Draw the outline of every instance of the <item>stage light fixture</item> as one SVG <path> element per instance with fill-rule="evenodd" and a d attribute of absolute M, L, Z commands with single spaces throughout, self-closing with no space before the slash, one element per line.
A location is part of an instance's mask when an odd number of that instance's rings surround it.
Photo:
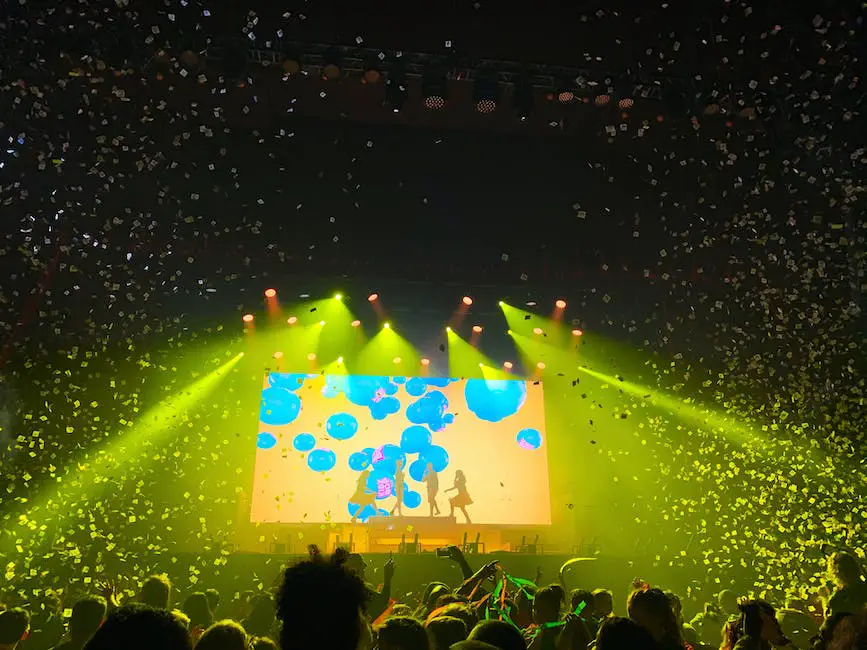
<path fill-rule="evenodd" d="M 340 364 L 342 364 L 344 360 L 345 359 L 341 356 L 340 355 L 337 359 L 337 363 Z"/>
<path fill-rule="evenodd" d="M 277 293 L 276 289 L 271 288 L 267 288 L 264 293 L 265 297 L 270 299 L 276 297 Z"/>
<path fill-rule="evenodd" d="M 283 358 L 284 354 L 282 351 L 278 351 L 273 354 L 273 358 L 278 360 Z"/>
<path fill-rule="evenodd" d="M 423 100 L 425 108 L 432 110 L 439 110 L 445 107 L 447 99 L 447 77 L 445 73 L 435 72 L 427 72 L 422 79 L 422 84 Z"/>
<path fill-rule="evenodd" d="M 372 303 L 378 300 L 379 297 L 377 293 L 371 293 L 368 297 L 368 301 Z"/>
<path fill-rule="evenodd" d="M 544 333 L 543 332 L 542 328 L 537 327 L 533 329 L 533 333 L 536 335 L 540 335 Z"/>
<path fill-rule="evenodd" d="M 382 80 L 382 73 L 381 62 L 385 55 L 381 53 L 376 57 L 371 57 L 367 59 L 361 80 L 363 84 L 367 84 L 374 85 L 378 83 Z"/>
<path fill-rule="evenodd" d="M 499 302 L 498 300 L 498 305 L 501 307 L 505 306 L 506 303 L 504 301 L 500 300 Z"/>
<path fill-rule="evenodd" d="M 336 295 L 335 293 L 334 299 L 338 301 L 341 301 L 343 298 L 342 294 L 338 293 Z"/>
<path fill-rule="evenodd" d="M 468 296 L 464 296 L 462 299 L 462 303 L 467 306 L 471 306 L 473 304 L 473 300 L 472 298 Z"/>
<path fill-rule="evenodd" d="M 610 103 L 611 99 L 610 95 L 604 93 L 595 96 L 594 101 L 595 105 L 600 107 L 608 105 Z"/>
<path fill-rule="evenodd" d="M 622 110 L 626 110 L 631 108 L 634 106 L 634 102 L 633 98 L 629 97 L 623 97 L 618 100 L 618 108 Z"/>
<path fill-rule="evenodd" d="M 513 368 L 513 366 L 512 362 L 508 361 L 505 361 L 502 366 L 508 370 L 509 370 Z"/>
<path fill-rule="evenodd" d="M 312 361 L 316 360 L 317 356 L 315 353 L 312 352 L 307 354 L 307 359 L 311 361 Z"/>
<path fill-rule="evenodd" d="M 445 329 L 447 333 L 451 333 L 452 332 L 452 328 L 449 326 L 448 325 Z"/>
<path fill-rule="evenodd" d="M 359 320 L 354 320 L 351 322 L 351 326 L 354 327 L 358 327 L 361 325 L 361 321 Z"/>
<path fill-rule="evenodd" d="M 287 319 L 287 324 L 289 325 L 293 325 L 297 323 L 297 317 L 293 316 L 292 316 Z"/>
<path fill-rule="evenodd" d="M 482 73 L 477 76 L 474 83 L 473 94 L 473 98 L 476 111 L 483 114 L 489 114 L 497 110 L 500 94 L 500 89 L 498 79 L 494 73 Z"/>
<path fill-rule="evenodd" d="M 511 336 L 513 333 L 514 332 L 510 329 L 507 330 L 507 335 Z"/>
<path fill-rule="evenodd" d="M 426 358 L 421 358 L 420 363 L 424 366 L 429 366 L 430 364 L 430 360 Z"/>
<path fill-rule="evenodd" d="M 383 325 L 383 328 L 386 329 L 390 329 L 391 327 L 390 323 L 389 322 L 385 322 Z"/>
<path fill-rule="evenodd" d="M 540 361 L 536 364 L 538 369 L 542 370 L 546 368 L 546 364 L 545 363 Z"/>
<path fill-rule="evenodd" d="M 246 323 L 251 323 L 255 320 L 253 314 L 245 314 L 242 318 L 243 322 Z"/>
<path fill-rule="evenodd" d="M 322 78 L 325 80 L 334 80 L 339 78 L 341 74 L 341 60 L 342 58 L 338 49 L 333 47 L 327 50 L 323 55 Z"/>
<path fill-rule="evenodd" d="M 394 357 L 393 362 L 395 364 L 400 364 L 402 360 L 401 359 L 400 357 Z"/>
<path fill-rule="evenodd" d="M 579 337 L 583 335 L 583 331 L 580 329 L 573 329 L 571 333 L 572 333 L 573 336 Z"/>
<path fill-rule="evenodd" d="M 322 319 L 319 323 L 320 326 L 324 326 L 326 323 L 327 322 L 323 320 Z"/>
<path fill-rule="evenodd" d="M 484 363 L 483 362 L 479 362 L 479 364 L 478 364 L 480 368 L 483 368 L 484 367 Z"/>
<path fill-rule="evenodd" d="M 483 327 L 479 325 L 476 325 L 472 327 L 472 331 L 475 333 L 480 333 L 483 331 Z"/>
<path fill-rule="evenodd" d="M 302 66 L 300 57 L 296 55 L 287 55 L 281 65 L 284 74 L 288 76 L 294 76 L 301 72 Z"/>
<path fill-rule="evenodd" d="M 558 102 L 562 104 L 568 104 L 574 101 L 576 96 L 574 89 L 575 84 L 573 79 L 569 77 L 561 78 L 555 90 L 555 96 Z"/>
<path fill-rule="evenodd" d="M 558 309 L 565 309 L 567 305 L 566 301 L 562 299 L 559 299 L 555 301 L 555 307 Z"/>

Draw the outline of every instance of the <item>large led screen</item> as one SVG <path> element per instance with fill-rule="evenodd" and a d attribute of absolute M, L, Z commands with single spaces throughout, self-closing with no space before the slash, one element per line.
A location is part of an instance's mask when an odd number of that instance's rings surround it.
<path fill-rule="evenodd" d="M 454 518 L 458 524 L 543 525 L 551 524 L 547 453 L 542 384 L 538 381 L 274 373 L 266 374 L 261 399 L 250 521 L 296 523 L 339 522 L 367 522 L 374 518 Z"/>

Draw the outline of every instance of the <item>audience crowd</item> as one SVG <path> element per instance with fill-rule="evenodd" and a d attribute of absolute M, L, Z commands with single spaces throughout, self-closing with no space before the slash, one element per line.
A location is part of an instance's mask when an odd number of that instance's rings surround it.
<path fill-rule="evenodd" d="M 677 594 L 635 579 L 621 611 L 611 590 L 568 589 L 566 574 L 561 570 L 559 583 L 544 586 L 510 575 L 498 561 L 473 571 L 460 549 L 449 546 L 449 557 L 460 565 L 465 580 L 452 588 L 442 582 L 429 583 L 402 603 L 392 598 L 393 558 L 384 567 L 383 584 L 376 588 L 367 582 L 365 559 L 342 548 L 327 558 L 311 545 L 309 558 L 285 568 L 275 593 L 239 593 L 227 602 L 217 590 L 196 591 L 180 598 L 166 576 L 154 575 L 143 579 L 136 599 L 122 603 L 112 582 L 100 585 L 99 593 L 80 598 L 67 610 L 59 597 L 31 610 L 15 605 L 0 610 L 0 650 L 314 650 L 451 650 L 768 650 L 775 648 L 822 650 L 867 650 L 867 584 L 857 554 L 837 551 L 828 560 L 828 587 L 811 598 L 772 603 L 760 597 L 723 590 L 688 622 Z"/>

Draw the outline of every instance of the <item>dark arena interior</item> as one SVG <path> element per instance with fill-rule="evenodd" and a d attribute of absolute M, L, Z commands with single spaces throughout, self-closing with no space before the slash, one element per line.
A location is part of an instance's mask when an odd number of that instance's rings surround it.
<path fill-rule="evenodd" d="M 11 0 L 0 10 L 0 511 L 0 650 L 266 650 L 437 650 L 493 647 L 502 650 L 867 649 L 867 539 L 865 249 L 865 4 L 854 2 L 626 0 L 503 4 L 488 0 L 220 2 L 201 0 Z"/>

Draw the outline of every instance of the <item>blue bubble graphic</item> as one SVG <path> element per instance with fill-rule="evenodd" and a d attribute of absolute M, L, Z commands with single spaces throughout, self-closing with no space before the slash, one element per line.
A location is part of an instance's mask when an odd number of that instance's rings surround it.
<path fill-rule="evenodd" d="M 429 463 L 433 465 L 434 471 L 441 472 L 445 470 L 449 463 L 449 457 L 447 452 L 443 447 L 437 446 L 431 446 L 422 453 L 420 457 L 426 464 Z"/>
<path fill-rule="evenodd" d="M 371 455 L 362 451 L 351 454 L 348 461 L 350 469 L 361 472 L 371 465 Z"/>
<path fill-rule="evenodd" d="M 373 467 L 378 471 L 388 473 L 393 478 L 397 470 L 397 462 L 399 459 L 406 468 L 406 455 L 401 448 L 391 444 L 387 444 L 375 451 L 372 457 Z"/>
<path fill-rule="evenodd" d="M 526 382 L 518 380 L 502 380 L 468 379 L 465 386 L 465 396 L 468 407 L 479 419 L 491 422 L 498 422 L 518 412 L 526 401 Z"/>
<path fill-rule="evenodd" d="M 306 374 L 288 373 L 278 373 L 274 372 L 269 375 L 268 380 L 270 386 L 274 387 L 283 388 L 292 391 L 296 391 L 303 386 L 304 381 L 310 376 Z"/>
<path fill-rule="evenodd" d="M 270 387 L 263 390 L 260 408 L 260 420 L 269 425 L 284 425 L 293 422 L 298 416 L 301 410 L 301 400 L 296 394 L 284 388 Z"/>
<path fill-rule="evenodd" d="M 422 499 L 421 495 L 417 492 L 410 490 L 405 490 L 403 497 L 403 504 L 409 508 L 413 509 L 418 507 L 421 505 Z"/>
<path fill-rule="evenodd" d="M 418 397 L 424 394 L 427 389 L 427 384 L 423 378 L 415 377 L 410 379 L 406 382 L 405 389 L 408 394 L 414 397 Z"/>
<path fill-rule="evenodd" d="M 426 424 L 433 431 L 437 432 L 443 430 L 447 425 L 445 412 L 448 407 L 448 400 L 442 392 L 438 391 L 433 391 L 425 395 L 406 408 L 406 416 L 409 421 L 415 424 Z"/>
<path fill-rule="evenodd" d="M 403 451 L 409 454 L 421 453 L 432 444 L 432 437 L 431 433 L 426 427 L 415 425 L 407 428 L 402 432 L 400 446 Z"/>
<path fill-rule="evenodd" d="M 394 414 L 400 411 L 400 403 L 397 398 L 388 396 L 372 403 L 369 406 L 373 419 L 378 420 L 383 420 L 389 415 Z"/>
<path fill-rule="evenodd" d="M 460 381 L 455 378 L 427 378 L 423 380 L 429 386 L 440 387 L 444 387 L 448 385 L 453 382 Z"/>
<path fill-rule="evenodd" d="M 307 452 L 311 450 L 315 447 L 316 443 L 315 437 L 309 433 L 301 433 L 296 436 L 293 441 L 293 447 L 298 451 L 303 452 Z"/>
<path fill-rule="evenodd" d="M 530 450 L 538 449 L 542 443 L 542 436 L 538 430 L 530 428 L 524 428 L 517 435 L 517 442 L 522 448 Z"/>
<path fill-rule="evenodd" d="M 396 377 L 392 377 L 392 381 L 398 385 L 403 384 L 407 381 L 407 378 L 402 376 L 394 376 Z"/>
<path fill-rule="evenodd" d="M 325 472 L 334 468 L 336 464 L 336 455 L 333 451 L 325 449 L 315 449 L 314 451 L 310 452 L 307 458 L 307 463 L 311 470 L 318 472 Z"/>
<path fill-rule="evenodd" d="M 359 426 L 357 420 L 353 415 L 346 413 L 337 413 L 330 416 L 326 422 L 326 431 L 329 436 L 338 440 L 346 440 L 352 438 L 357 431 Z"/>
<path fill-rule="evenodd" d="M 420 458 L 409 465 L 409 474 L 412 479 L 418 482 L 422 482 L 427 468 L 427 461 Z"/>
<path fill-rule="evenodd" d="M 277 445 L 277 439 L 272 433 L 263 432 L 258 434 L 257 439 L 257 447 L 261 449 L 270 449 Z"/>

